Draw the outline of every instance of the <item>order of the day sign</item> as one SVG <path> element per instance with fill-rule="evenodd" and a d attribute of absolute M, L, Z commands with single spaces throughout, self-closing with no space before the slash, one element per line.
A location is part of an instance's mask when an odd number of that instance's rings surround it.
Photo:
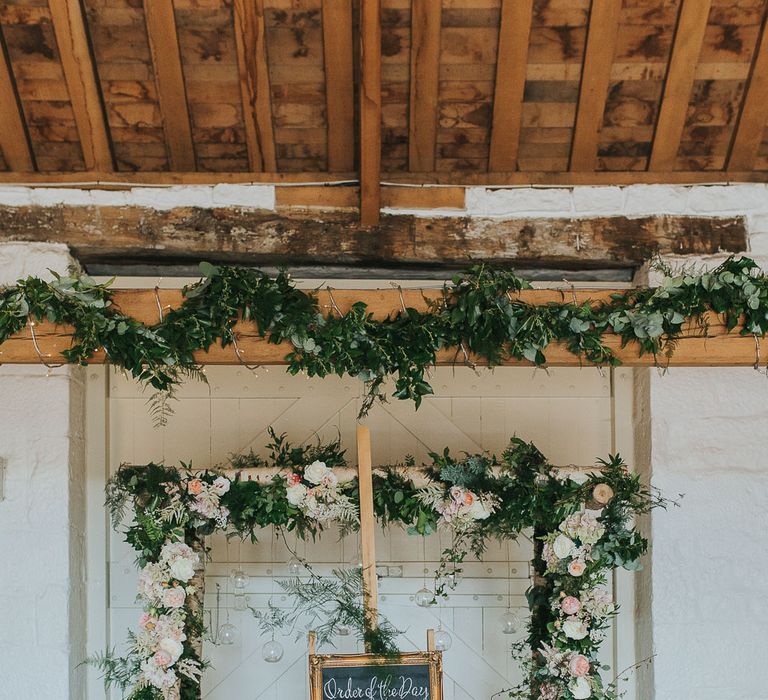
<path fill-rule="evenodd" d="M 316 655 L 310 657 L 311 700 L 442 700 L 442 661 L 440 652 L 419 652 L 411 654 L 405 654 L 390 658 L 367 655 Z"/>

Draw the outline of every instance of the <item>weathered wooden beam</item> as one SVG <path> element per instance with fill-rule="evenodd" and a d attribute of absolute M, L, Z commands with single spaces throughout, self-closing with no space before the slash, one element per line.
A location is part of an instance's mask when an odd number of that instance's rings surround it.
<path fill-rule="evenodd" d="M 11 65 L 3 37 L 0 30 L 0 126 L 0 149 L 9 168 L 26 173 L 35 170 L 34 154 L 31 145 L 26 127 L 21 103 L 19 99 Z"/>
<path fill-rule="evenodd" d="M 234 0 L 233 13 L 242 105 L 250 169 L 255 172 L 273 172 L 277 169 L 271 107 L 270 86 L 267 62 L 263 0 Z"/>
<path fill-rule="evenodd" d="M 382 105 L 381 92 L 381 0 L 365 0 L 360 7 L 360 45 L 361 77 L 359 90 L 360 96 L 360 219 L 364 226 L 373 226 L 379 222 L 381 194 L 381 109 Z"/>
<path fill-rule="evenodd" d="M 49 7 L 57 44 L 81 146 L 86 169 L 109 171 L 114 169 L 103 102 L 97 79 L 82 7 L 80 0 L 49 0 Z"/>
<path fill-rule="evenodd" d="M 489 172 L 516 171 L 522 116 L 523 99 L 525 84 L 530 31 L 533 13 L 533 0 L 503 0 L 502 4 L 499 34 L 499 43 L 495 83 L 489 155 Z"/>
<path fill-rule="evenodd" d="M 176 25 L 172 0 L 153 0 L 144 4 L 146 28 L 152 55 L 159 102 L 162 116 L 171 169 L 177 171 L 192 171 L 196 170 L 194 148 Z"/>
<path fill-rule="evenodd" d="M 53 241 L 67 243 L 83 261 L 175 262 L 205 259 L 258 265 L 349 264 L 404 266 L 464 266 L 478 260 L 527 266 L 574 268 L 635 266 L 657 253 L 702 254 L 746 250 L 746 230 L 743 218 L 664 216 L 631 218 L 611 217 L 581 219 L 514 219 L 510 220 L 442 217 L 384 216 L 376 227 L 361 226 L 354 211 L 288 213 L 234 208 L 156 210 L 137 207 L 0 207 L 0 240 Z"/>
<path fill-rule="evenodd" d="M 751 170 L 754 166 L 768 117 L 768 25 L 768 15 L 764 19 L 751 68 L 728 160 L 728 171 Z"/>
<path fill-rule="evenodd" d="M 756 346 L 754 338 L 727 332 L 720 318 L 710 314 L 706 328 L 690 327 L 679 341 L 671 358 L 659 358 L 659 362 L 671 366 L 753 366 L 756 359 Z M 0 346 L 0 363 L 35 364 L 61 362 L 60 352 L 71 346 L 71 329 L 42 322 L 35 325 L 35 346 L 29 326 Z M 233 347 L 214 346 L 207 352 L 194 355 L 203 364 L 221 365 L 260 364 L 284 365 L 286 356 L 293 348 L 288 344 L 275 345 L 260 337 L 253 323 L 239 323 L 235 327 L 240 357 L 236 355 Z M 166 311 L 179 305 L 182 299 L 180 290 L 152 290 L 116 290 L 113 303 L 123 312 L 148 324 L 156 323 L 159 319 L 158 303 Z M 337 290 L 333 292 L 333 303 L 328 292 L 320 291 L 318 300 L 321 310 L 327 313 L 334 303 L 343 314 L 357 301 L 364 301 L 377 319 L 401 309 L 400 291 L 393 289 L 375 290 Z M 520 300 L 539 305 L 576 299 L 578 303 L 604 300 L 615 290 L 532 290 L 519 293 Z M 639 356 L 637 345 L 631 343 L 622 349 L 620 336 L 608 335 L 604 340 L 626 366 L 648 367 L 656 363 L 651 355 Z M 425 311 L 429 303 L 441 300 L 442 291 L 433 289 L 402 290 L 404 304 L 410 307 Z M 545 350 L 549 366 L 581 366 L 581 361 L 560 344 L 554 344 Z M 462 364 L 461 352 L 452 349 L 438 353 L 437 365 Z M 107 362 L 102 351 L 93 357 L 92 363 L 97 364 Z M 505 365 L 530 365 L 525 361 L 508 360 Z"/>
<path fill-rule="evenodd" d="M 411 0 L 411 53 L 410 76 L 409 129 L 409 169 L 413 171 L 434 171 L 436 141 L 441 27 L 442 0 Z"/>
<path fill-rule="evenodd" d="M 683 132 L 696 70 L 710 11 L 712 0 L 682 0 L 680 11 L 659 114 L 656 127 L 648 169 L 652 171 L 666 171 L 675 169 L 676 159 Z"/>
<path fill-rule="evenodd" d="M 322 9 L 323 34 L 326 39 L 323 43 L 326 84 L 327 135 L 328 147 L 328 170 L 332 172 L 350 171 L 354 169 L 354 152 L 355 140 L 354 136 L 353 21 L 352 0 L 323 0 Z"/>
<path fill-rule="evenodd" d="M 570 163 L 570 169 L 576 171 L 585 171 L 594 170 L 597 162 L 598 140 L 603 121 L 605 107 L 618 34 L 618 28 L 622 5 L 622 0 L 593 0 L 590 16 L 587 41 L 580 88 Z"/>

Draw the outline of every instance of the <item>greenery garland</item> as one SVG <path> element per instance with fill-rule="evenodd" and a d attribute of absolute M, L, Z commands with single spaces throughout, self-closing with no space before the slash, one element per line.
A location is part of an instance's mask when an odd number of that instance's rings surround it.
<path fill-rule="evenodd" d="M 618 455 L 599 463 L 592 473 L 571 473 L 553 468 L 535 446 L 514 437 L 500 458 L 482 453 L 455 458 L 446 450 L 420 469 L 418 480 L 403 467 L 414 467 L 413 460 L 374 471 L 374 511 L 381 524 L 401 525 L 414 534 L 427 535 L 441 528 L 451 531 L 454 545 L 445 551 L 435 577 L 435 602 L 454 588 L 468 550 L 481 555 L 488 538 L 512 539 L 528 528 L 535 532 L 534 581 L 528 593 L 531 616 L 527 641 L 517 652 L 527 671 L 526 683 L 507 691 L 511 697 L 529 700 L 614 700 L 616 689 L 602 684 L 597 657 L 604 629 L 616 610 L 605 588 L 608 572 L 617 567 L 635 569 L 648 543 L 632 525 L 632 517 L 666 503 L 631 475 Z M 267 461 L 251 454 L 234 456 L 230 464 L 240 470 L 232 480 L 214 469 L 195 473 L 188 464 L 179 469 L 156 464 L 122 467 L 107 485 L 107 504 L 116 528 L 131 510 L 126 539 L 138 553 L 140 593 L 145 606 L 141 633 L 130 638 L 130 655 L 121 659 L 109 654 L 90 659 L 103 670 L 106 681 L 129 690 L 131 700 L 193 700 L 199 691 L 199 677 L 205 665 L 195 641 L 202 635 L 202 611 L 193 603 L 201 585 L 194 582 L 190 562 L 202 548 L 203 537 L 217 530 L 253 540 L 269 525 L 284 533 L 292 531 L 304 539 L 316 537 L 329 522 L 352 530 L 356 525 L 357 479 L 339 482 L 333 468 L 347 464 L 339 442 L 295 447 L 273 432 Z M 309 613 L 327 643 L 341 626 L 350 626 L 379 653 L 394 653 L 397 632 L 384 618 L 373 631 L 364 625 L 359 572 L 339 571 L 334 579 L 323 579 L 309 568 L 309 581 L 293 579 L 281 585 L 296 601 L 291 614 L 275 609 L 255 614 L 263 631 L 290 624 Z M 266 481 L 248 479 L 248 469 L 279 466 L 281 471 Z M 165 640 L 167 634 L 175 635 L 176 643 Z"/>
<path fill-rule="evenodd" d="M 259 334 L 273 343 L 290 342 L 292 349 L 287 356 L 289 373 L 306 372 L 309 376 L 348 375 L 366 382 L 367 392 L 361 413 L 365 414 L 376 399 L 384 399 L 383 385 L 389 376 L 395 378 L 394 396 L 420 404 L 423 397 L 434 392 L 424 375 L 442 348 L 461 348 L 493 367 L 509 358 L 545 365 L 547 347 L 553 342 L 563 343 L 571 353 L 594 365 L 620 364 L 604 337 L 618 333 L 623 344 L 637 342 L 640 354 L 670 356 L 687 322 L 704 325 L 703 315 L 711 310 L 724 316 L 727 329 L 762 337 L 768 329 L 768 279 L 753 260 L 732 257 L 710 272 L 673 274 L 669 269 L 659 288 L 629 290 L 614 294 L 608 302 L 578 304 L 566 301 L 537 306 L 523 302 L 513 294 L 530 286 L 511 272 L 480 265 L 454 277 L 444 288 L 443 300 L 422 312 L 409 307 L 376 321 L 360 301 L 346 313 L 321 313 L 315 293 L 298 290 L 285 272 L 271 277 L 257 270 L 200 264 L 204 279 L 184 290 L 185 302 L 150 327 L 115 309 L 109 284 L 97 284 L 87 276 L 56 276 L 49 282 L 32 276 L 0 291 L 0 344 L 32 322 L 44 320 L 74 326 L 73 346 L 62 353 L 70 363 L 84 363 L 103 347 L 110 362 L 130 372 L 137 380 L 168 393 L 187 375 L 201 376 L 193 355 L 219 342 L 223 347 L 235 343 L 234 324 L 240 320 L 254 323 Z"/>

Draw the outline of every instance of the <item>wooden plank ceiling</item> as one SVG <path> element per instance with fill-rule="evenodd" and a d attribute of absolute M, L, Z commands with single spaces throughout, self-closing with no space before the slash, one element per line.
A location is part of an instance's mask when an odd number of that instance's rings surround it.
<path fill-rule="evenodd" d="M 379 182 L 525 184 L 768 180 L 768 40 L 765 29 L 768 0 L 364 0 L 284 0 L 0 0 L 0 182 L 120 181 L 202 181 L 361 180 L 363 219 L 375 223 L 379 206 Z"/>

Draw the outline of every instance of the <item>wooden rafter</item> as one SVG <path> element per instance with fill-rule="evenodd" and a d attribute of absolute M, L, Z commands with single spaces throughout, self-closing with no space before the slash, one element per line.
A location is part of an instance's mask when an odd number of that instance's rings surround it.
<path fill-rule="evenodd" d="M 25 173 L 35 170 L 35 162 L 24 119 L 21 103 L 18 96 L 12 71 L 3 38 L 0 32 L 0 126 L 0 148 L 7 164 L 11 169 Z"/>
<path fill-rule="evenodd" d="M 649 171 L 666 171 L 675 170 L 676 159 L 684 128 L 697 65 L 707 25 L 712 0 L 682 0 L 681 7 L 670 60 L 649 163 Z"/>
<path fill-rule="evenodd" d="M 234 0 L 233 10 L 241 95 L 250 169 L 255 172 L 275 172 L 277 168 L 272 120 L 270 89 L 266 50 L 263 0 Z"/>
<path fill-rule="evenodd" d="M 511 172 L 516 170 L 522 118 L 523 100 L 526 76 L 528 47 L 533 10 L 533 0 L 502 0 L 498 55 L 496 70 L 492 123 L 491 128 L 489 158 L 489 172 Z"/>
<path fill-rule="evenodd" d="M 360 52 L 361 68 L 360 93 L 360 188 L 361 192 L 360 213 L 361 222 L 366 226 L 376 225 L 380 218 L 381 184 L 381 79 L 381 0 L 365 0 L 360 6 Z"/>
<path fill-rule="evenodd" d="M 410 76 L 409 131 L 409 169 L 413 171 L 434 171 L 437 122 L 441 21 L 442 0 L 411 0 L 411 53 Z"/>
<path fill-rule="evenodd" d="M 755 361 L 755 342 L 752 337 L 727 332 L 722 318 L 708 313 L 706 326 L 695 323 L 682 335 L 671 358 L 659 358 L 659 362 L 673 366 L 753 366 Z M 380 319 L 401 309 L 401 303 L 425 312 L 429 303 L 439 303 L 443 291 L 432 289 L 408 289 L 401 292 L 393 289 L 365 290 L 338 290 L 333 292 L 333 306 L 328 292 L 318 292 L 320 309 L 339 308 L 343 314 L 357 301 L 364 301 L 375 318 Z M 204 364 L 239 365 L 243 363 L 285 365 L 286 356 L 293 348 L 289 343 L 275 344 L 260 336 L 254 324 L 247 322 L 238 324 L 233 328 L 238 340 L 239 357 L 231 345 L 225 348 L 215 344 L 205 353 L 195 353 L 195 358 Z M 63 361 L 59 353 L 72 345 L 71 329 L 43 322 L 35 326 L 36 347 L 28 327 L 0 345 L 0 359 L 3 363 L 40 364 L 41 359 L 50 362 Z M 159 321 L 158 304 L 164 309 L 177 307 L 183 299 L 179 290 L 149 290 L 116 290 L 113 303 L 124 313 L 150 324 Z M 519 297 L 525 302 L 540 305 L 576 298 L 577 302 L 608 300 L 613 290 L 568 290 L 533 290 L 521 292 Z M 622 347 L 621 336 L 607 335 L 604 340 L 625 366 L 653 366 L 655 359 L 650 353 L 640 356 L 635 343 Z M 545 349 L 549 366 L 583 366 L 583 360 L 558 343 Z M 461 364 L 461 353 L 453 349 L 438 352 L 437 365 Z M 94 356 L 92 363 L 104 363 L 107 359 L 101 351 Z M 507 360 L 504 365 L 529 365 L 527 361 Z"/>
<path fill-rule="evenodd" d="M 756 48 L 738 122 L 735 131 L 728 163 L 728 171 L 751 170 L 754 166 L 762 138 L 768 119 L 768 25 L 768 9 L 766 14 Z"/>
<path fill-rule="evenodd" d="M 80 141 L 86 169 L 108 171 L 115 169 L 110 146 L 104 107 L 93 60 L 81 0 L 49 0 L 49 7 L 64 74 Z"/>
<path fill-rule="evenodd" d="M 187 99 L 172 0 L 152 0 L 144 3 L 145 18 L 149 42 L 152 54 L 158 95 L 172 170 L 186 172 L 195 170 L 195 157 Z"/>
<path fill-rule="evenodd" d="M 328 150 L 328 171 L 333 172 L 342 172 L 354 170 L 354 95 L 353 72 L 353 21 L 351 0 L 323 0 L 322 9 L 324 60 L 326 87 L 327 130 Z"/>
<path fill-rule="evenodd" d="M 602 125 L 611 72 L 617 41 L 619 20 L 622 7 L 622 0 L 593 0 L 588 33 L 571 154 L 570 167 L 571 171 L 590 171 L 595 169 L 597 158 L 599 132 Z"/>

